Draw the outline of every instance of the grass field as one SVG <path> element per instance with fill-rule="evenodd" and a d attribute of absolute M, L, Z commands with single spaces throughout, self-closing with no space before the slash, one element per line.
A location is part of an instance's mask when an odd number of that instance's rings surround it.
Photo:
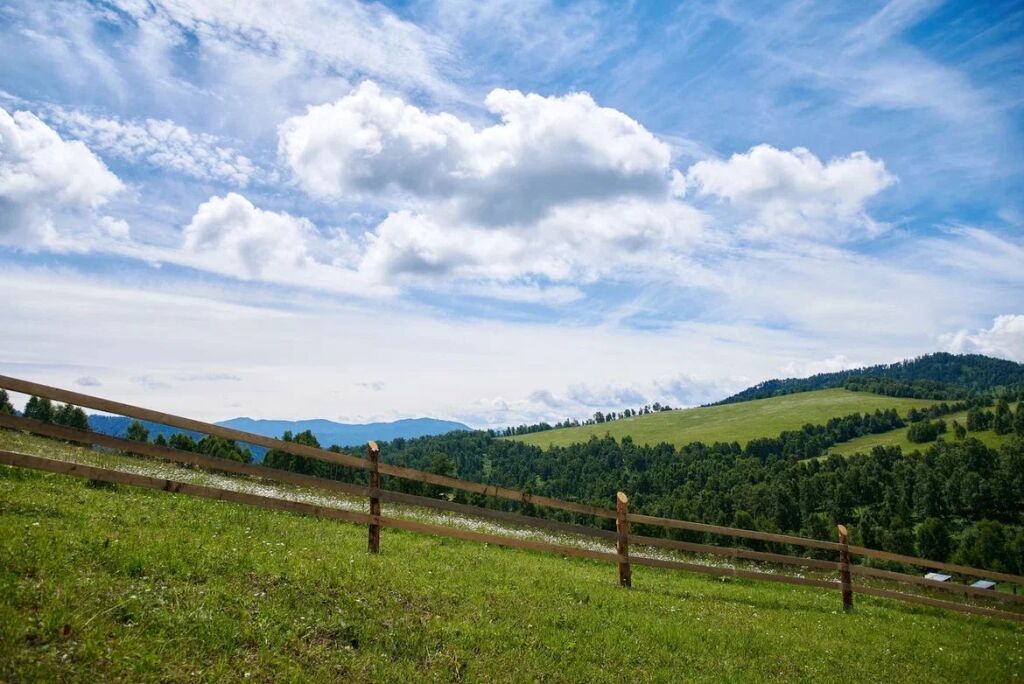
<path fill-rule="evenodd" d="M 857 453 L 869 453 L 875 446 L 899 446 L 904 454 L 918 450 L 923 452 L 930 444 L 919 444 L 911 442 L 907 439 L 908 428 L 904 427 L 887 432 L 874 435 L 866 435 L 844 443 L 838 444 L 829 449 L 829 454 L 844 455 L 849 455 Z M 978 439 L 988 446 L 997 448 L 1013 435 L 998 435 L 991 430 L 976 432 L 969 432 L 968 435 Z M 949 427 L 949 431 L 941 438 L 947 440 L 953 440 L 952 421 L 955 420 L 962 425 L 966 425 L 967 411 L 947 415 L 943 417 Z M 1016 404 L 1011 407 L 1016 411 Z"/>
<path fill-rule="evenodd" d="M 820 590 L 705 577 L 642 567 L 634 568 L 634 590 L 616 588 L 614 566 L 385 530 L 380 557 L 367 555 L 365 527 L 126 487 L 92 487 L 83 480 L 0 467 L 0 681 L 424 681 L 912 681 L 1011 681 L 1024 676 L 1024 629 L 1018 624 L 859 597 L 854 614 L 841 614 L 838 595 Z M 46 452 L 47 441 L 3 432 L 4 447 Z M 61 457 L 76 458 L 81 449 L 48 443 Z"/>
<path fill-rule="evenodd" d="M 914 407 L 920 408 L 937 402 L 925 400 L 893 398 L 870 393 L 854 392 L 842 389 L 828 389 L 725 405 L 671 411 L 635 417 L 603 424 L 553 430 L 509 438 L 548 448 L 553 445 L 562 446 L 587 440 L 592 436 L 610 435 L 618 439 L 629 435 L 636 443 L 654 444 L 666 442 L 681 446 L 694 441 L 709 443 L 738 441 L 742 445 L 756 437 L 775 436 L 785 430 L 797 429 L 806 424 L 823 424 L 830 418 L 843 416 L 858 412 L 872 412 L 877 409 L 895 408 L 902 414 Z"/>

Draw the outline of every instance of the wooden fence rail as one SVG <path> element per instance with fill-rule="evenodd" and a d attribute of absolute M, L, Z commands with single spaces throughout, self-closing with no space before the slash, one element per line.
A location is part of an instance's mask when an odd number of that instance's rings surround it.
<path fill-rule="evenodd" d="M 852 583 L 852 575 L 875 578 L 998 601 L 1024 603 L 1024 597 L 849 563 L 850 554 L 1021 584 L 1024 577 L 849 545 L 841 527 L 839 543 L 631 513 L 625 493 L 617 494 L 615 509 L 606 509 L 381 463 L 376 443 L 370 442 L 367 459 L 302 445 L 0 375 L 0 387 L 15 391 L 251 444 L 368 471 L 368 487 L 209 456 L 18 417 L 0 414 L 0 426 L 73 442 L 108 448 L 200 467 L 334 491 L 371 500 L 367 514 L 165 480 L 9 452 L 0 452 L 0 463 L 153 488 L 360 523 L 369 525 L 369 551 L 379 552 L 381 526 L 617 563 L 620 585 L 631 586 L 631 564 L 842 590 L 844 609 L 851 607 L 854 592 L 1022 621 L 1024 614 L 961 604 Z M 424 507 L 564 533 L 602 538 L 617 543 L 615 553 L 486 534 L 380 515 L 380 501 Z M 615 531 L 404 493 L 380 488 L 380 474 L 617 521 Z M 840 582 L 629 555 L 630 544 L 840 572 Z M 836 561 L 629 534 L 630 522 L 836 552 Z"/>

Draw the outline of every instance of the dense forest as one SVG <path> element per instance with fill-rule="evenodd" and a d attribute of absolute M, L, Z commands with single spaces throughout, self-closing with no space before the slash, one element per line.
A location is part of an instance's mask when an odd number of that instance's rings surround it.
<path fill-rule="evenodd" d="M 928 380 L 897 380 L 875 376 L 859 376 L 845 379 L 840 387 L 851 391 L 868 392 L 881 395 L 902 398 L 912 398 L 932 400 L 964 400 L 977 393 L 962 386 Z"/>
<path fill-rule="evenodd" d="M 1024 364 L 980 355 L 957 355 L 946 353 L 936 353 L 896 363 L 814 375 L 807 378 L 774 379 L 760 383 L 716 403 L 723 404 L 766 398 L 805 391 L 842 387 L 847 380 L 864 376 L 901 382 L 928 381 L 949 387 L 956 386 L 962 391 L 986 392 L 1001 388 L 1012 388 L 1018 391 L 1024 384 Z M 953 396 L 921 397 L 923 398 L 955 399 L 961 397 Z"/>
<path fill-rule="evenodd" d="M 940 440 L 922 452 L 903 455 L 898 448 L 877 448 L 869 455 L 803 460 L 776 452 L 767 458 L 757 445 L 745 450 L 734 444 L 690 444 L 676 451 L 671 445 L 645 446 L 606 438 L 546 451 L 516 442 L 494 439 L 478 432 L 383 445 L 387 461 L 598 505 L 610 505 L 618 488 L 629 492 L 634 509 L 649 514 L 827 539 L 832 538 L 837 522 L 849 525 L 854 542 L 891 551 L 1024 573 L 1024 438 L 1014 438 L 997 451 L 968 436 L 954 441 Z M 659 527 L 644 533 L 664 534 Z M 396 481 L 387 486 L 406 485 Z"/>

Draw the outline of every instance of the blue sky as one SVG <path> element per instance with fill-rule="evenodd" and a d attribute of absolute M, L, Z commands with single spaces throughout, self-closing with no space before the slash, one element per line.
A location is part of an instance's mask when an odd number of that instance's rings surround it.
<path fill-rule="evenodd" d="M 1024 5 L 1019 2 L 732 3 L 404 2 L 388 4 L 302 0 L 292 3 L 115 0 L 107 3 L 0 1 L 0 280 L 3 286 L 0 371 L 207 418 L 234 416 L 362 420 L 434 414 L 483 426 L 561 418 L 659 400 L 677 406 L 704 403 L 766 378 L 884 362 L 937 350 L 987 353 L 1024 362 L 1024 39 Z"/>

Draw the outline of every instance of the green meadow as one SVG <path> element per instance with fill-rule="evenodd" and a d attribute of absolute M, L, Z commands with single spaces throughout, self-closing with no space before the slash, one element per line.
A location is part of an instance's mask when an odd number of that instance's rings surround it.
<path fill-rule="evenodd" d="M 859 597 L 853 614 L 843 614 L 834 592 L 634 567 L 634 589 L 619 589 L 612 565 L 384 529 L 381 555 L 366 554 L 366 527 L 125 486 L 97 486 L 84 480 L 0 466 L 0 681 L 462 681 L 485 682 L 542 681 L 609 682 L 624 681 L 1012 681 L 1024 676 L 1024 631 L 1019 624 Z M 155 464 L 0 431 L 2 448 L 145 471 Z M 200 482 L 204 475 L 190 470 L 186 478 Z"/>
<path fill-rule="evenodd" d="M 629 435 L 635 443 L 654 444 L 665 442 L 680 446 L 697 441 L 707 443 L 736 441 L 743 445 L 753 438 L 778 435 L 781 431 L 798 429 L 807 424 L 822 424 L 831 418 L 895 407 L 902 415 L 911 408 L 925 407 L 938 402 L 928 400 L 895 398 L 866 392 L 853 392 L 843 389 L 828 389 L 723 405 L 670 411 L 634 417 L 601 424 L 551 430 L 509 438 L 546 448 L 550 446 L 562 446 L 608 435 L 620 439 Z"/>
<path fill-rule="evenodd" d="M 915 451 L 924 451 L 930 445 L 911 442 L 907 437 L 908 428 L 904 427 L 879 434 L 865 435 L 849 441 L 835 445 L 828 450 L 828 454 L 849 455 L 857 453 L 869 453 L 875 446 L 883 446 L 887 447 L 898 446 L 905 454 Z M 1013 436 L 1012 434 L 998 435 L 991 429 L 982 431 L 969 432 L 968 436 L 976 438 L 989 447 L 997 448 Z M 952 425 L 954 420 L 962 425 L 966 425 L 967 417 L 967 411 L 941 416 L 948 426 L 948 431 L 940 439 L 953 440 Z M 1016 404 L 1011 404 L 1011 409 L 1016 412 Z"/>

